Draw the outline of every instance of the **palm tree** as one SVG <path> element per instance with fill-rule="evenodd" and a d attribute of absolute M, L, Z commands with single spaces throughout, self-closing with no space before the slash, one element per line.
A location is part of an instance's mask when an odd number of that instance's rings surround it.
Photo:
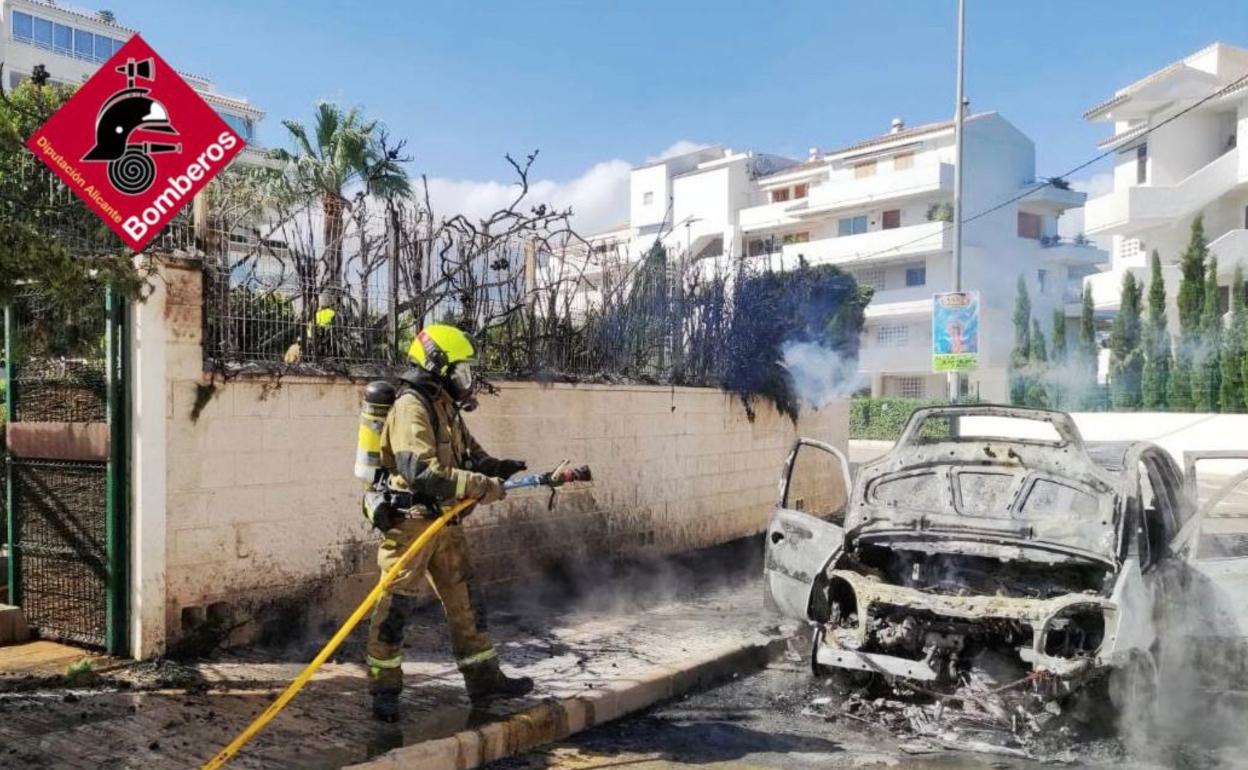
<path fill-rule="evenodd" d="M 302 123 L 291 119 L 282 121 L 295 143 L 294 153 L 279 148 L 272 153 L 273 157 L 287 165 L 290 178 L 303 194 L 319 198 L 322 212 L 323 260 L 323 281 L 331 288 L 326 292 L 330 305 L 337 304 L 343 286 L 343 239 L 346 213 L 351 204 L 347 194 L 354 188 L 386 198 L 408 194 L 410 187 L 399 148 L 386 148 L 384 132 L 376 120 L 366 120 L 358 107 L 345 111 L 335 103 L 322 102 L 317 107 L 312 138 Z"/>

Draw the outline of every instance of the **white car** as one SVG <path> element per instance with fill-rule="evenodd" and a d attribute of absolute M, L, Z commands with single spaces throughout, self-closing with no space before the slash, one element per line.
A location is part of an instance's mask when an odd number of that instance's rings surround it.
<path fill-rule="evenodd" d="M 838 671 L 905 680 L 928 690 L 954 691 L 984 669 L 1037 704 L 1061 698 L 1092 681 L 1115 681 L 1133 688 L 1154 687 L 1162 654 L 1217 646 L 1223 657 L 1229 644 L 1244 672 L 1244 630 L 1248 622 L 1248 560 L 1233 540 L 1200 539 L 1203 512 L 1196 511 L 1196 467 L 1207 460 L 1248 459 L 1248 451 L 1189 454 L 1187 479 L 1165 451 L 1147 442 L 1085 443 L 1069 414 L 1003 405 L 917 409 L 892 451 L 860 468 L 852 482 L 844 456 L 823 442 L 801 439 L 786 462 L 780 500 L 766 535 L 765 583 L 769 606 L 815 625 L 812 664 L 817 672 Z M 1225 503 L 1248 474 L 1244 471 L 1211 496 L 1205 510 Z M 993 425 L 1021 422 L 1033 438 L 994 438 Z M 967 430 L 978 422 L 990 430 Z"/>

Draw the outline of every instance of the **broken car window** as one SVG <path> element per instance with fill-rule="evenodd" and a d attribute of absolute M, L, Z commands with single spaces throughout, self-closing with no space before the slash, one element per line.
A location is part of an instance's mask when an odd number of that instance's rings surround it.
<path fill-rule="evenodd" d="M 797 449 L 790 472 L 783 507 L 802 512 L 838 523 L 843 519 L 847 493 L 839 460 L 833 455 L 815 446 L 801 445 Z"/>

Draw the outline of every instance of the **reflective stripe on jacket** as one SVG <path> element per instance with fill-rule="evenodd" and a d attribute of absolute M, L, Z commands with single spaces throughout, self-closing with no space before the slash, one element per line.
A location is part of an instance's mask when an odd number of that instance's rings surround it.
<path fill-rule="evenodd" d="M 444 391 L 439 390 L 430 401 L 437 418 L 431 421 L 424 399 L 410 391 L 400 396 L 387 416 L 381 435 L 381 464 L 391 472 L 389 481 L 392 488 L 406 490 L 444 503 L 466 497 L 481 497 L 487 488 L 488 477 L 465 469 L 465 464 L 480 468 L 479 463 L 490 459 L 469 432 L 454 404 Z"/>

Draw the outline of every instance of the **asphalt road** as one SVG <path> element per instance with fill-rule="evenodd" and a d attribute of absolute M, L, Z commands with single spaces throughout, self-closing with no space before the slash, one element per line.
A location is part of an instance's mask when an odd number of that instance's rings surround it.
<path fill-rule="evenodd" d="M 1230 770 L 1248 766 L 1245 750 L 1192 745 L 1145 751 L 1149 755 L 1129 754 L 1112 738 L 1066 745 L 1046 762 L 942 746 L 897 735 L 877 724 L 841 717 L 829 719 L 810 706 L 815 699 L 839 697 L 824 683 L 815 681 L 799 662 L 781 662 L 766 670 L 572 737 L 568 741 L 491 765 L 492 770 L 585 770 L 626 767 L 632 770 L 670 770 L 695 767 L 704 770 L 808 770 L 846 767 L 1031 769 L 1059 765 L 1090 768 L 1181 768 L 1185 770 Z"/>

